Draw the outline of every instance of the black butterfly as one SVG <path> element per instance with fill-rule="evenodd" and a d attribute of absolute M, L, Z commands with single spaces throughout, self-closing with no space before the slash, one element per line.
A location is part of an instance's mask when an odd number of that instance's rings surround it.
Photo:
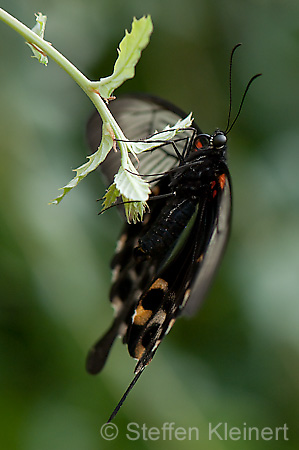
<path fill-rule="evenodd" d="M 139 155 L 139 170 L 141 174 L 153 175 L 150 211 L 146 213 L 142 223 L 126 224 L 120 237 L 112 263 L 113 277 L 110 299 L 115 310 L 115 318 L 110 328 L 90 351 L 87 360 L 87 371 L 94 375 L 102 369 L 115 338 L 120 335 L 128 348 L 129 354 L 138 361 L 135 370 L 135 377 L 109 419 L 113 419 L 129 392 L 153 357 L 164 336 L 168 333 L 178 316 L 183 312 L 193 313 L 199 306 L 204 298 L 220 261 L 228 239 L 231 219 L 231 181 L 227 163 L 227 134 L 217 129 L 213 135 L 204 134 L 195 123 L 192 129 L 187 129 L 172 142 L 163 144 L 154 150 Z M 175 124 L 179 118 L 185 118 L 186 114 L 171 104 L 158 98 L 146 95 L 128 95 L 112 101 L 109 108 L 129 140 L 145 139 L 168 124 Z M 91 149 L 96 151 L 101 139 L 101 120 L 96 113 L 88 123 L 88 138 Z M 100 168 L 111 184 L 120 164 L 119 153 L 111 152 Z M 245 91 L 238 115 L 252 78 Z"/>

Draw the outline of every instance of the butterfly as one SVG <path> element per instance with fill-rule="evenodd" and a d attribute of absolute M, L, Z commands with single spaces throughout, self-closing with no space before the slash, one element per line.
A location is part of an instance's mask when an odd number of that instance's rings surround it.
<path fill-rule="evenodd" d="M 121 336 L 128 349 L 130 356 L 136 359 L 135 376 L 108 421 L 113 419 L 129 393 L 154 355 L 161 342 L 182 313 L 193 314 L 200 306 L 212 281 L 228 241 L 231 222 L 232 198 L 231 179 L 227 163 L 227 135 L 239 114 L 248 88 L 255 76 L 248 83 L 237 115 L 232 125 L 228 125 L 226 131 L 217 130 L 211 135 L 205 133 L 195 124 L 170 142 L 163 143 L 156 149 L 138 155 L 139 173 L 150 176 L 152 193 L 149 200 L 150 209 L 146 212 L 143 222 L 125 224 L 117 244 L 115 254 L 111 262 L 112 280 L 110 299 L 115 311 L 115 317 L 111 326 L 89 352 L 86 365 L 88 373 L 95 374 L 102 370 L 116 336 Z M 148 95 L 126 95 L 111 102 L 110 109 L 128 139 L 133 141 L 148 139 L 158 130 L 162 130 L 167 125 L 187 116 L 182 110 L 160 98 Z M 90 148 L 95 151 L 101 140 L 101 118 L 95 113 L 88 122 L 87 133 Z M 100 169 L 110 184 L 113 178 L 119 167 L 120 161 L 119 152 L 110 152 Z"/>

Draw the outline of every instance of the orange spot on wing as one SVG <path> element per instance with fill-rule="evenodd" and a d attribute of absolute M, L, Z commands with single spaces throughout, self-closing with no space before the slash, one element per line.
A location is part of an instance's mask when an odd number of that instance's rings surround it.
<path fill-rule="evenodd" d="M 134 350 L 134 358 L 138 359 L 139 360 L 142 356 L 145 350 L 145 347 L 139 342 L 136 346 Z"/>
<path fill-rule="evenodd" d="M 161 278 L 157 278 L 153 284 L 151 285 L 149 289 L 163 289 L 161 290 L 166 291 L 168 287 L 168 283 L 164 280 Z"/>
<path fill-rule="evenodd" d="M 134 325 L 136 325 L 143 326 L 149 319 L 152 315 L 153 312 L 150 310 L 145 310 L 141 304 L 139 304 L 136 309 L 136 310 L 133 321 Z"/>

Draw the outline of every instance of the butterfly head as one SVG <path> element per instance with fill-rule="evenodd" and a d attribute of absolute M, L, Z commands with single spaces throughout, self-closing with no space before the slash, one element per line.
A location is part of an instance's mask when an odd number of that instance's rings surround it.
<path fill-rule="evenodd" d="M 226 149 L 227 139 L 225 132 L 221 131 L 218 128 L 213 135 L 205 134 L 198 134 L 195 138 L 194 142 L 194 146 L 196 151 L 201 150 L 215 150 L 217 151 Z"/>

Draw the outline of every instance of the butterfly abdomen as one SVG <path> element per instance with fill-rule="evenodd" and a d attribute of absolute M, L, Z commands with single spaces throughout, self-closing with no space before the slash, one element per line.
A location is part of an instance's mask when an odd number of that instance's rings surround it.
<path fill-rule="evenodd" d="M 195 212 L 196 208 L 196 200 L 192 198 L 186 199 L 179 199 L 175 198 L 164 207 L 156 221 L 152 227 L 143 237 L 138 240 L 139 244 L 135 251 L 135 257 L 142 259 L 150 257 L 155 259 L 168 254 L 172 250 L 181 234 L 188 224 Z"/>

